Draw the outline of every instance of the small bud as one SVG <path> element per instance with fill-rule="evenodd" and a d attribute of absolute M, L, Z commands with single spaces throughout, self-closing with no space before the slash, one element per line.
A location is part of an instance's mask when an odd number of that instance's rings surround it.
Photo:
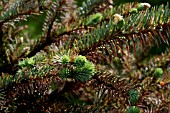
<path fill-rule="evenodd" d="M 137 10 L 139 11 L 148 9 L 152 6 L 148 3 L 139 3 L 137 6 Z"/>
<path fill-rule="evenodd" d="M 114 16 L 114 20 L 118 27 L 118 29 L 121 29 L 125 24 L 125 20 L 124 22 L 123 16 L 122 16 L 119 14 L 115 14 Z"/>
<path fill-rule="evenodd" d="M 20 37 L 20 38 L 21 43 L 25 42 L 24 41 L 23 37 Z"/>
<path fill-rule="evenodd" d="M 113 4 L 113 0 L 109 0 L 107 1 L 111 4 Z"/>
<path fill-rule="evenodd" d="M 33 57 L 29 58 L 24 59 L 26 60 L 21 61 L 20 60 L 18 65 L 21 67 L 33 67 L 35 64 L 35 59 L 34 61 Z"/>
<path fill-rule="evenodd" d="M 117 24 L 118 22 L 119 21 L 123 19 L 123 18 L 124 17 L 119 14 L 114 14 L 114 20 Z"/>
<path fill-rule="evenodd" d="M 137 8 L 132 8 L 130 11 L 130 13 L 134 14 L 138 13 L 138 12 Z"/>
<path fill-rule="evenodd" d="M 164 81 L 160 81 L 160 85 L 163 86 L 165 86 L 166 83 Z"/>
<path fill-rule="evenodd" d="M 70 61 L 70 60 L 69 56 L 65 55 L 63 55 L 62 59 L 62 63 L 63 65 L 69 63 Z"/>
<path fill-rule="evenodd" d="M 48 9 L 49 9 L 50 5 L 51 7 L 52 1 L 53 0 L 46 0 L 45 2 L 44 0 L 43 6 Z"/>
<path fill-rule="evenodd" d="M 133 106 L 138 100 L 139 98 L 139 92 L 137 90 L 133 89 L 132 88 L 129 92 L 130 101 Z"/>
<path fill-rule="evenodd" d="M 140 109 L 138 107 L 134 106 L 130 107 L 126 112 L 127 113 L 140 113 Z"/>
<path fill-rule="evenodd" d="M 78 56 L 74 59 L 75 66 L 76 65 L 78 67 L 83 67 L 85 63 L 86 61 L 87 63 L 87 60 L 85 56 L 80 55 Z"/>
<path fill-rule="evenodd" d="M 86 24 L 88 26 L 90 26 L 98 23 L 102 20 L 103 16 L 101 13 L 98 13 L 91 15 L 87 21 Z"/>
<path fill-rule="evenodd" d="M 160 78 L 163 74 L 163 72 L 162 68 L 156 68 L 153 74 L 154 78 Z"/>

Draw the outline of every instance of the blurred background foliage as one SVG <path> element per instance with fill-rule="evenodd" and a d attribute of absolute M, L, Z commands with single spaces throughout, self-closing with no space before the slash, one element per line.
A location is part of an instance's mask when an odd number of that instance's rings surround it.
<path fill-rule="evenodd" d="M 29 37 L 30 37 L 34 39 L 35 39 L 39 38 L 42 33 L 42 29 L 40 29 L 44 26 L 42 26 L 45 18 L 45 14 L 46 16 L 45 12 L 41 15 L 35 15 L 27 18 L 27 21 L 24 21 L 20 23 L 21 25 L 20 26 L 28 25 L 28 28 L 24 31 L 22 32 L 27 33 L 29 33 Z"/>

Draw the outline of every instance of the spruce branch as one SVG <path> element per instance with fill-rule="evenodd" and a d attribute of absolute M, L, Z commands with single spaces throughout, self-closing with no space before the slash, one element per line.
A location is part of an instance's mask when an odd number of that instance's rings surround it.
<path fill-rule="evenodd" d="M 138 5 L 137 3 L 129 3 L 117 6 L 109 1 L 103 0 L 102 2 L 98 2 L 102 0 L 88 0 L 88 2 L 84 3 L 83 10 L 85 13 L 83 15 L 69 14 L 70 18 L 65 18 L 71 8 L 67 8 L 66 0 L 61 0 L 57 1 L 53 1 L 51 7 L 44 5 L 39 6 L 40 10 L 44 9 L 47 10 L 43 26 L 43 32 L 40 39 L 30 47 L 31 49 L 27 53 L 22 52 L 14 59 L 7 60 L 9 53 L 5 54 L 5 49 L 1 49 L 0 52 L 4 54 L 0 59 L 0 64 L 2 61 L 4 65 L 0 65 L 1 70 L 8 73 L 3 73 L 0 77 L 0 111 L 5 112 L 139 112 L 139 109 L 149 112 L 168 112 L 169 94 L 169 65 L 170 58 L 169 49 L 161 51 L 161 55 L 156 55 L 150 60 L 145 61 L 144 63 L 136 59 L 132 51 L 140 52 L 140 48 L 147 51 L 148 47 L 152 47 L 156 45 L 159 47 L 163 45 L 169 45 L 170 25 L 170 14 L 169 5 L 161 5 L 158 7 L 151 7 L 146 3 Z M 5 15 L 1 28 L 6 27 L 6 32 L 4 29 L 0 30 L 0 34 L 2 34 L 2 39 L 9 37 L 10 45 L 8 45 L 12 52 L 16 52 L 13 47 L 17 48 L 18 46 L 27 47 L 26 41 L 22 46 L 23 41 L 17 42 L 23 34 L 18 33 L 25 30 L 22 29 L 9 28 L 11 22 L 14 23 L 12 27 L 16 24 L 21 23 L 14 20 L 18 19 L 14 16 L 7 16 L 9 12 L 5 10 L 6 19 L 11 18 L 5 22 Z M 5 48 L 7 44 L 0 39 L 0 47 Z M 34 2 L 33 0 L 20 0 L 29 3 Z M 42 52 L 41 50 L 45 50 L 47 52 Z M 107 7 L 112 4 L 111 8 Z M 29 36 L 27 40 L 31 40 Z M 16 53 L 17 55 L 19 48 Z M 73 8 L 72 10 L 77 10 Z M 9 26 L 4 25 L 9 24 Z"/>
<path fill-rule="evenodd" d="M 90 32 L 89 32 L 82 37 L 81 36 L 78 42 L 76 39 L 73 45 L 77 45 L 71 49 L 76 49 L 79 54 L 85 55 L 92 51 L 94 51 L 100 47 L 103 48 L 106 53 L 106 55 L 116 53 L 113 51 L 122 50 L 122 44 L 126 44 L 126 48 L 130 48 L 127 42 L 132 41 L 134 49 L 138 43 L 142 45 L 143 49 L 145 49 L 145 45 L 148 44 L 151 46 L 154 38 L 155 43 L 159 45 L 157 41 L 163 42 L 162 41 L 167 44 L 169 44 L 169 40 L 168 38 L 169 34 L 167 30 L 169 29 L 169 24 L 168 19 L 170 15 L 168 12 L 168 4 L 167 6 L 161 6 L 157 9 L 153 8 L 150 10 L 146 10 L 148 11 L 138 14 L 134 15 L 136 16 L 130 15 L 124 19 L 126 23 L 121 27 L 120 28 L 120 23 L 116 23 L 116 25 L 113 21 L 113 19 L 110 19 L 109 22 L 103 22 L 101 26 L 99 25 Z M 160 14 L 155 19 L 154 15 L 156 14 Z M 160 37 L 157 39 L 154 37 L 156 36 Z M 163 7 L 166 9 L 162 10 Z M 163 30 L 165 32 L 160 32 Z M 159 11 L 163 11 L 162 13 Z M 116 46 L 116 50 L 114 49 Z M 89 48 L 91 49 L 86 49 Z"/>

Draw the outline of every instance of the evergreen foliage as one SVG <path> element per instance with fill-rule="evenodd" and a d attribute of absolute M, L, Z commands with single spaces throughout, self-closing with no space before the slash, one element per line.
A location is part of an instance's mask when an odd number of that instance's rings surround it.
<path fill-rule="evenodd" d="M 139 92 L 137 90 L 131 89 L 129 92 L 130 99 L 129 99 L 132 105 L 133 105 L 138 101 L 139 97 Z"/>
<path fill-rule="evenodd" d="M 170 51 L 169 45 L 170 39 L 170 8 L 168 0 L 154 2 L 150 0 L 147 4 L 139 0 L 135 1 L 113 0 L 1 0 L 0 3 L 0 90 L 0 112 L 28 113 L 37 112 L 43 113 L 56 112 L 85 112 L 89 113 L 93 112 L 120 113 L 141 113 L 145 112 L 162 113 L 169 113 L 170 97 Z"/>
<path fill-rule="evenodd" d="M 156 68 L 153 74 L 154 76 L 154 78 L 158 78 L 162 76 L 163 75 L 163 71 L 162 68 Z"/>

